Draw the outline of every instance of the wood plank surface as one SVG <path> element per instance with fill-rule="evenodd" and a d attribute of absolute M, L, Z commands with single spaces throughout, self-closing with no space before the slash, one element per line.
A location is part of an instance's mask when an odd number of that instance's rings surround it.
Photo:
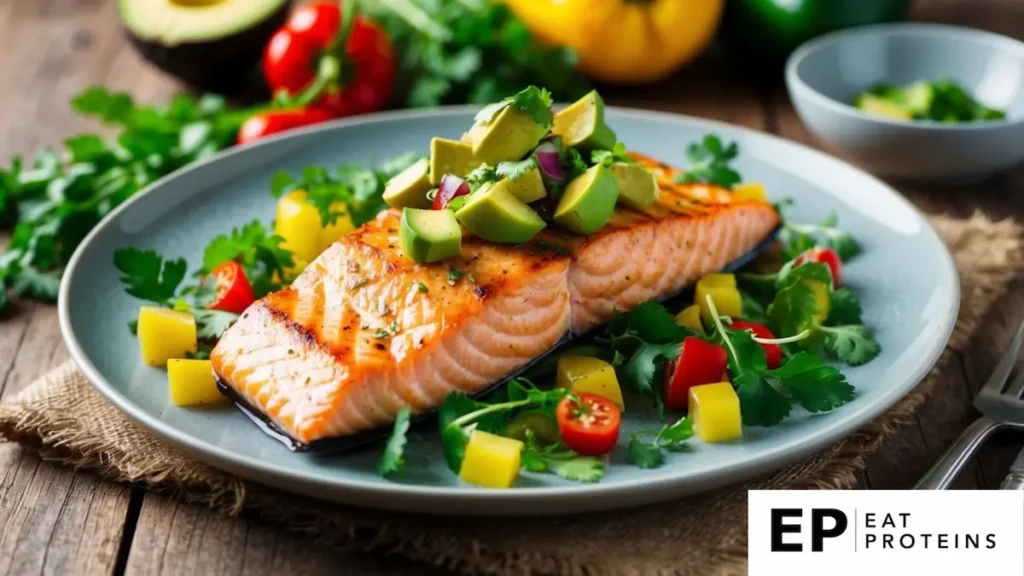
<path fill-rule="evenodd" d="M 340 552 L 310 543 L 308 539 L 252 518 L 227 518 L 209 510 L 49 464 L 7 443 L 0 446 L 0 574 L 316 574 L 426 574 L 442 572 L 396 559 Z M 72 113 L 66 102 L 77 92 L 93 83 L 126 90 L 142 101 L 161 102 L 181 88 L 175 81 L 145 65 L 127 45 L 117 20 L 115 0 L 0 0 L 0 75 L 6 86 L 0 93 L 0 163 L 43 145 L 55 145 L 72 133 L 100 128 Z M 866 488 L 907 488 L 918 478 L 975 415 L 968 402 L 990 372 L 1014 322 L 1024 316 L 1024 282 L 1019 281 L 992 313 L 969 352 L 956 356 L 940 393 L 916 415 L 916 425 L 871 459 L 862 479 Z M 778 87 L 755 87 L 713 53 L 664 83 L 643 89 L 609 89 L 605 95 L 614 104 L 704 116 L 768 131 L 815 145 Z M 10 396 L 66 357 L 52 306 L 21 302 L 0 318 L 0 399 Z M 968 214 L 978 206 L 994 217 L 1024 216 L 1024 171 L 1018 171 L 972 188 L 945 189 L 899 186 L 910 199 L 930 213 Z M 1009 0 L 917 0 L 915 19 L 965 24 L 1024 38 L 1024 2 Z M 978 461 L 956 486 L 963 488 L 996 487 L 1020 444 L 1020 438 L 1004 437 L 986 447 Z"/>

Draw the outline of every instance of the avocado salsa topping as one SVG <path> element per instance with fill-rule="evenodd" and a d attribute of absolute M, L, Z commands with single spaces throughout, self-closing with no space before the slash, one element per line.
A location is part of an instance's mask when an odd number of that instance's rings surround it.
<path fill-rule="evenodd" d="M 546 90 L 531 86 L 511 97 L 480 110 L 473 125 L 460 141 L 433 138 L 429 163 L 415 163 L 388 183 L 383 196 L 390 206 L 404 209 L 403 222 L 419 221 L 423 226 L 401 226 L 401 245 L 406 256 L 422 264 L 458 254 L 452 239 L 461 238 L 461 227 L 490 243 L 525 244 L 552 222 L 575 234 L 590 235 L 606 225 L 618 202 L 640 209 L 653 203 L 659 194 L 655 175 L 626 156 L 625 149 L 604 119 L 604 102 L 595 90 L 556 114 L 551 113 L 552 98 Z M 417 212 L 427 209 L 454 211 L 454 218 L 434 218 Z M 428 227 L 428 222 L 444 229 Z"/>
<path fill-rule="evenodd" d="M 475 398 L 453 391 L 438 408 L 438 434 L 447 464 L 466 483 L 497 488 L 510 488 L 522 472 L 553 474 L 572 481 L 595 482 L 603 477 L 621 435 L 623 410 L 653 407 L 661 422 L 629 433 L 624 462 L 644 469 L 662 467 L 673 453 L 691 450 L 695 444 L 739 441 L 746 427 L 778 426 L 796 409 L 812 413 L 827 412 L 854 400 L 856 391 L 836 365 L 858 366 L 874 359 L 882 349 L 863 320 L 857 294 L 843 284 L 845 262 L 859 255 L 860 246 L 829 217 L 816 225 L 784 221 L 777 237 L 782 267 L 705 275 L 697 282 L 691 304 L 670 307 L 651 300 L 614 316 L 601 332 L 539 363 L 486 398 Z M 574 233 L 591 234 L 606 223 L 617 203 L 648 207 L 658 196 L 657 178 L 645 166 L 631 160 L 604 121 L 601 97 L 595 93 L 554 115 L 546 91 L 531 88 L 482 111 L 463 141 L 433 141 L 430 159 L 408 153 L 371 169 L 348 165 L 332 170 L 310 165 L 297 176 L 282 172 L 270 184 L 278 206 L 272 228 L 257 220 L 213 239 L 204 252 L 201 267 L 190 283 L 185 260 L 131 247 L 116 251 L 114 261 L 127 292 L 147 303 L 129 326 L 138 336 L 144 363 L 167 367 L 171 402 L 182 407 L 221 401 L 208 356 L 213 345 L 255 300 L 285 287 L 329 245 L 391 206 L 402 206 L 398 246 L 408 259 L 447 267 L 448 284 L 476 283 L 472 273 L 442 262 L 459 254 L 463 228 L 491 243 L 525 243 L 550 224 Z M 740 149 L 711 134 L 686 148 L 692 166 L 675 180 L 708 184 L 739 198 L 767 199 L 762 185 L 743 181 L 731 164 Z M 376 469 L 386 478 L 403 472 L 412 414 L 408 406 L 400 411 Z M 401 327 L 384 319 L 380 326 L 360 326 L 377 341 L 396 337 Z M 369 272 L 350 262 L 350 293 L 364 289 Z M 421 281 L 413 297 L 431 298 L 430 289 Z"/>

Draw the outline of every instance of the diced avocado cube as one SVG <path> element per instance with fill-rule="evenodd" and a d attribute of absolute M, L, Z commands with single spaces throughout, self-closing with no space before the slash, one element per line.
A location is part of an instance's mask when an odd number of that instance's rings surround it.
<path fill-rule="evenodd" d="M 927 115 L 931 109 L 935 94 L 933 87 L 928 82 L 918 82 L 908 87 L 903 91 L 902 96 L 903 103 L 906 109 L 913 115 Z"/>
<path fill-rule="evenodd" d="M 856 107 L 867 114 L 871 115 L 895 120 L 908 121 L 912 120 L 912 115 L 909 110 L 889 100 L 868 94 L 863 94 L 857 100 Z"/>
<path fill-rule="evenodd" d="M 659 192 L 657 181 L 653 173 L 639 164 L 620 162 L 612 163 L 610 170 L 618 185 L 619 201 L 633 208 L 644 208 L 654 203 L 657 199 Z"/>
<path fill-rule="evenodd" d="M 567 229 L 579 234 L 588 235 L 600 229 L 610 218 L 613 213 L 619 194 L 618 186 L 615 178 L 607 167 L 600 164 L 590 168 L 568 184 L 554 214 L 554 220 Z"/>
<path fill-rule="evenodd" d="M 465 176 L 480 165 L 481 161 L 477 160 L 469 143 L 434 137 L 431 141 L 431 147 L 429 181 L 431 185 L 436 186 L 440 184 L 441 180 L 445 174 L 451 174 L 461 177 Z"/>
<path fill-rule="evenodd" d="M 418 208 L 430 208 L 431 202 L 427 197 L 427 193 L 432 187 L 429 178 L 430 163 L 424 158 L 410 166 L 389 180 L 385 187 L 383 198 L 389 206 L 401 208 L 407 207 Z"/>
<path fill-rule="evenodd" d="M 554 118 L 553 133 L 562 137 L 565 145 L 579 148 L 583 151 L 597 149 L 613 149 L 618 140 L 616 135 L 605 123 L 604 117 L 605 113 L 603 100 L 596 91 L 591 91 L 581 99 L 556 114 Z"/>
<path fill-rule="evenodd" d="M 545 198 L 547 194 L 539 168 L 534 167 L 527 170 L 518 178 L 514 179 L 506 177 L 494 184 L 505 189 L 520 200 L 526 203 L 531 203 L 539 200 Z"/>
<path fill-rule="evenodd" d="M 479 161 L 492 165 L 505 161 L 518 161 L 530 153 L 547 133 L 547 127 L 538 123 L 528 114 L 512 106 L 507 106 L 488 121 L 477 122 L 470 130 L 469 136 L 474 154 Z"/>
<path fill-rule="evenodd" d="M 452 210 L 427 210 L 411 208 L 404 208 L 402 216 L 399 237 L 401 249 L 407 257 L 418 263 L 431 263 L 457 256 L 461 247 L 461 229 Z"/>
<path fill-rule="evenodd" d="M 470 195 L 464 206 L 455 213 L 457 220 L 475 235 L 491 242 L 507 244 L 520 244 L 530 240 L 546 226 L 544 220 L 524 202 L 520 200 L 504 187 L 490 184 Z"/>

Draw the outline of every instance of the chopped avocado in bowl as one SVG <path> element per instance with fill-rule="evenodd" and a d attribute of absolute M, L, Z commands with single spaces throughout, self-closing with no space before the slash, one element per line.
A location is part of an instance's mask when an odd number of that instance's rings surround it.
<path fill-rule="evenodd" d="M 968 90 L 954 80 L 940 80 L 935 82 L 919 81 L 903 88 L 886 83 L 878 83 L 857 97 L 854 103 L 855 107 L 868 114 L 895 120 L 925 120 L 952 124 L 968 122 L 979 122 L 1005 119 L 1006 115 L 1005 111 L 989 107 L 977 101 Z"/>

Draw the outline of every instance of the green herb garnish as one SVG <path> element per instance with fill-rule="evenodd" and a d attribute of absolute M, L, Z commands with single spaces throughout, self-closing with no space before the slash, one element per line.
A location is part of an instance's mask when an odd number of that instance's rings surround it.
<path fill-rule="evenodd" d="M 407 443 L 407 435 L 410 425 L 411 409 L 407 406 L 403 406 L 398 413 L 393 426 L 392 433 L 387 442 L 383 453 L 377 465 L 377 471 L 380 476 L 385 477 L 395 474 L 404 469 L 404 450 Z"/>
<path fill-rule="evenodd" d="M 739 154 L 738 146 L 734 141 L 726 147 L 718 136 L 709 134 L 700 142 L 691 143 L 687 148 L 686 155 L 691 164 L 687 171 L 678 175 L 674 180 L 679 183 L 707 183 L 717 185 L 729 189 L 741 181 L 741 176 L 729 165 Z"/>

